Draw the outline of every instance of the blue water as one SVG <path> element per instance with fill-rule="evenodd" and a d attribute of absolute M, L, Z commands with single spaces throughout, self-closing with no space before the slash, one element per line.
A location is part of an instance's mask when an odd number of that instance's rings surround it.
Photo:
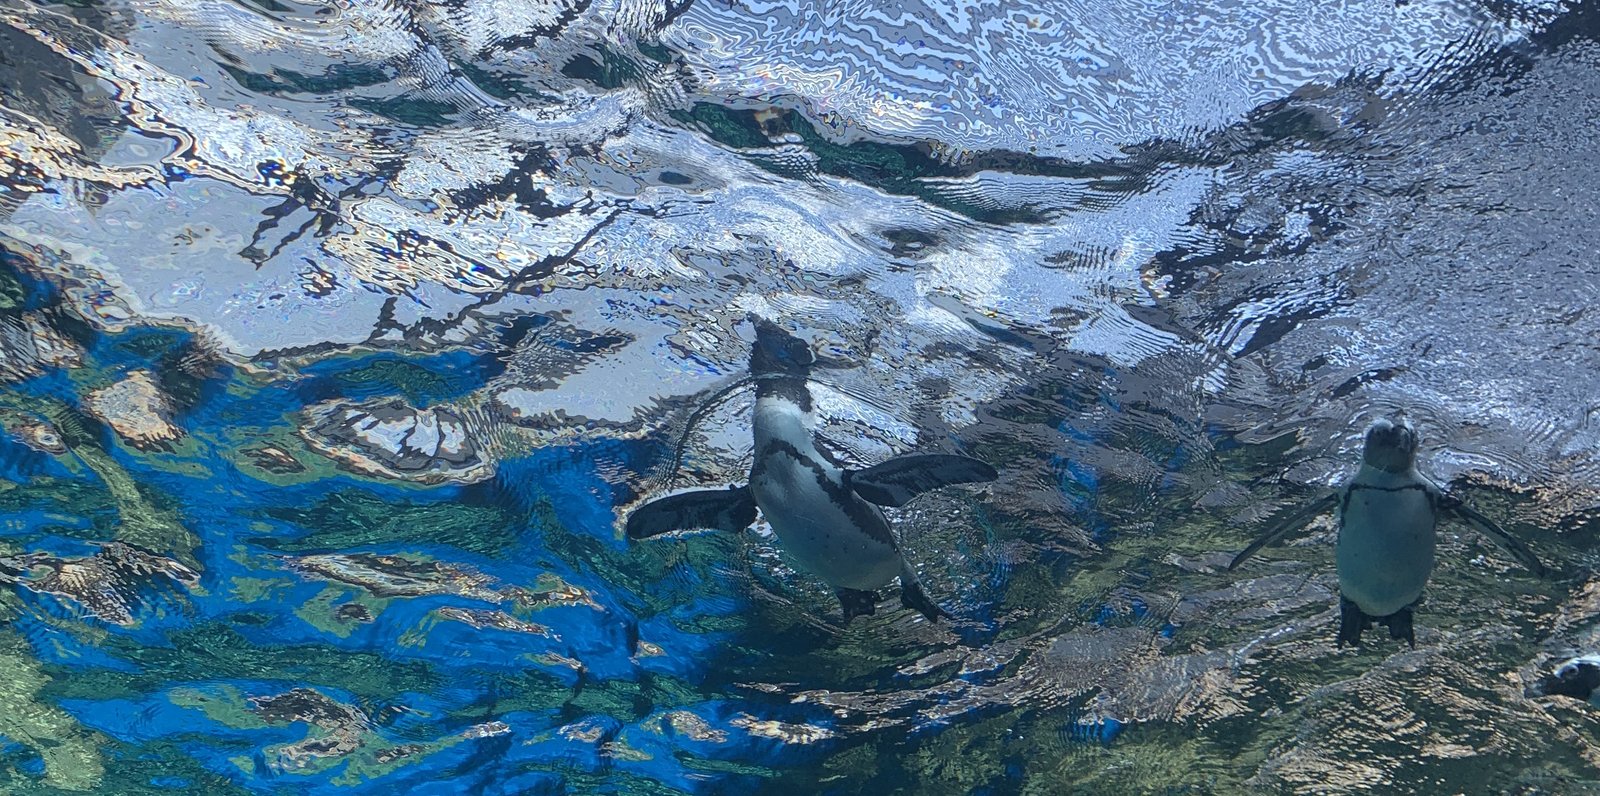
<path fill-rule="evenodd" d="M 975 4 L 106 2 L 3 1 L 0 12 L 0 788 L 7 793 L 891 793 L 1582 792 L 1600 782 L 1600 720 L 1580 702 L 1525 697 L 1522 685 L 1600 640 L 1593 602 L 1600 468 L 1597 229 L 1600 14 L 1593 3 Z M 825 362 L 811 382 L 823 447 L 855 467 L 911 452 L 963 452 L 996 466 L 995 483 L 941 490 L 891 513 L 904 553 L 953 621 L 930 624 L 887 591 L 876 615 L 845 624 L 830 588 L 789 561 L 767 528 L 626 541 L 627 512 L 668 490 L 742 482 L 751 466 L 750 391 L 720 392 L 746 372 L 753 313 L 799 333 Z M 1540 581 L 1467 529 L 1446 526 L 1412 649 L 1380 638 L 1340 651 L 1330 525 L 1315 525 L 1235 572 L 1225 565 L 1270 520 L 1352 473 L 1368 421 L 1401 407 L 1419 424 L 1425 469 L 1532 546 L 1558 574 Z"/>

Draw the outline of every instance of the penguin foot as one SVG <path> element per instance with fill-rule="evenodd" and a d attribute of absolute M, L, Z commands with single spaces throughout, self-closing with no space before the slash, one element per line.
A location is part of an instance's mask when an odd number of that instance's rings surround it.
<path fill-rule="evenodd" d="M 843 609 L 844 622 L 847 626 L 855 617 L 874 614 L 879 596 L 876 592 L 872 591 L 850 589 L 839 587 L 834 589 Z"/>
<path fill-rule="evenodd" d="M 1341 622 L 1337 646 L 1341 647 L 1345 645 L 1360 646 L 1362 633 L 1374 623 L 1388 628 L 1391 639 L 1405 639 L 1414 650 L 1416 646 L 1412 607 L 1408 606 L 1387 616 L 1377 617 L 1366 614 L 1350 600 L 1340 596 Z"/>
<path fill-rule="evenodd" d="M 907 581 L 902 577 L 901 603 L 905 607 L 916 610 L 924 616 L 931 622 L 937 622 L 939 618 L 953 619 L 953 617 L 930 599 L 925 593 L 918 582 L 914 580 Z"/>
<path fill-rule="evenodd" d="M 1411 608 L 1407 607 L 1379 621 L 1389 629 L 1391 638 L 1407 640 L 1413 650 L 1416 646 L 1413 622 L 1413 613 Z"/>
<path fill-rule="evenodd" d="M 1340 596 L 1341 620 L 1337 646 L 1342 648 L 1346 643 L 1356 647 L 1361 645 L 1361 635 L 1373 620 L 1365 614 L 1351 600 Z"/>

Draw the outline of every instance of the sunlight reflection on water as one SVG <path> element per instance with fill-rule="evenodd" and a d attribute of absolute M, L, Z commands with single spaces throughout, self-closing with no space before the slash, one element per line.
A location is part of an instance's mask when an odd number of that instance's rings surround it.
<path fill-rule="evenodd" d="M 1353 789 L 1575 788 L 1596 778 L 1593 717 L 1522 696 L 1521 683 L 1571 649 L 1591 649 L 1596 482 L 1596 229 L 1594 135 L 1600 55 L 1590 6 L 1360 3 L 1312 8 L 1283 3 L 917 6 L 702 3 L 15 3 L 0 4 L 0 425 L 0 586 L 0 755 L 7 789 L 486 792 L 916 792 L 939 781 L 960 792 Z M 830 589 L 792 568 L 763 524 L 743 538 L 701 534 L 629 547 L 618 530 L 628 508 L 667 489 L 741 482 L 751 462 L 748 390 L 690 418 L 746 369 L 749 312 L 788 322 L 834 365 L 813 384 L 825 446 L 855 466 L 914 451 L 967 451 L 1001 468 L 994 485 L 931 495 L 893 513 L 907 556 L 956 621 L 938 628 L 897 609 L 843 627 Z M 1560 580 L 1533 582 L 1477 538 L 1449 529 L 1419 623 L 1419 649 L 1333 650 L 1337 595 L 1326 524 L 1234 574 L 1222 567 L 1268 517 L 1349 474 L 1368 419 L 1403 406 L 1420 427 L 1426 465 L 1564 569 Z"/>

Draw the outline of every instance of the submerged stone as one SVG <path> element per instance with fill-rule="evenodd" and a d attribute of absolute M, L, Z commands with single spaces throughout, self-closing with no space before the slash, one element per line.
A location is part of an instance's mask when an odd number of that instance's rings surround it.
<path fill-rule="evenodd" d="M 242 452 L 249 457 L 256 466 L 268 472 L 279 475 L 297 473 L 305 471 L 306 467 L 302 464 L 289 452 L 278 446 L 269 444 L 260 447 L 247 449 Z"/>
<path fill-rule="evenodd" d="M 456 412 L 444 407 L 414 408 L 397 398 L 371 403 L 333 402 L 307 408 L 308 421 L 301 433 L 316 451 L 363 473 L 430 484 L 443 482 L 470 483 L 487 478 L 494 473 L 494 464 L 471 437 L 466 421 Z"/>
<path fill-rule="evenodd" d="M 85 401 L 85 409 L 93 416 L 106 423 L 127 443 L 142 450 L 170 449 L 170 443 L 182 437 L 184 432 L 172 422 L 173 410 L 170 398 L 161 390 L 153 373 L 148 370 L 141 369 L 130 372 L 121 382 L 90 392 Z"/>
<path fill-rule="evenodd" d="M 503 595 L 492 587 L 498 583 L 495 579 L 468 567 L 395 555 L 356 553 L 345 555 L 340 554 L 310 555 L 289 560 L 289 566 L 302 574 L 359 586 L 379 597 L 408 597 L 449 594 L 498 603 Z"/>
<path fill-rule="evenodd" d="M 10 427 L 11 433 L 25 445 L 33 450 L 54 455 L 65 454 L 68 450 L 67 446 L 59 433 L 51 424 L 41 421 L 25 421 Z"/>
<path fill-rule="evenodd" d="M 489 628 L 513 632 L 553 637 L 552 631 L 546 626 L 518 619 L 502 611 L 494 610 L 472 609 L 449 606 L 437 610 L 440 616 L 447 619 L 464 623 L 478 629 Z"/>
<path fill-rule="evenodd" d="M 11 317 L 0 316 L 0 383 L 18 381 L 40 375 L 48 370 L 60 367 L 75 367 L 82 363 L 83 350 L 76 343 L 62 334 L 49 324 L 43 312 L 33 312 Z"/>
<path fill-rule="evenodd" d="M 140 591 L 166 581 L 193 590 L 199 583 L 198 575 L 188 567 L 172 559 L 157 555 L 121 542 L 109 542 L 90 557 L 69 558 L 38 552 L 0 559 L 0 583 L 16 584 L 33 592 L 51 594 L 69 599 L 81 605 L 89 615 L 109 623 L 126 626 L 135 624 L 135 611 L 142 601 Z"/>
<path fill-rule="evenodd" d="M 318 759 L 343 757 L 363 746 L 369 719 L 355 707 L 340 703 L 317 691 L 307 688 L 297 688 L 283 694 L 249 699 L 254 711 L 270 724 L 303 722 L 314 728 L 304 740 L 277 747 L 270 765 L 281 771 L 304 769 Z"/>
<path fill-rule="evenodd" d="M 754 736 L 775 739 L 790 744 L 812 744 L 835 737 L 835 733 L 828 728 L 806 723 L 794 723 L 768 719 L 761 719 L 746 713 L 740 713 L 728 722 L 732 726 L 744 730 Z"/>
<path fill-rule="evenodd" d="M 491 737 L 509 733 L 512 728 L 504 721 L 495 720 L 469 727 L 461 733 L 461 737 L 469 739 Z"/>
<path fill-rule="evenodd" d="M 729 737 L 725 731 L 713 728 L 710 723 L 700 716 L 687 710 L 674 710 L 663 717 L 662 724 L 673 732 L 696 742 L 725 743 Z"/>
<path fill-rule="evenodd" d="M 346 603 L 338 607 L 335 613 L 335 618 L 341 621 L 347 622 L 370 623 L 375 620 L 372 613 L 366 606 L 358 603 Z"/>

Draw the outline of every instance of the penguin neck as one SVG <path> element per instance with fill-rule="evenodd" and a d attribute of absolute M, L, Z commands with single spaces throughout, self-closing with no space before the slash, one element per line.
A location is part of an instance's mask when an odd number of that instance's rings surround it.
<path fill-rule="evenodd" d="M 813 433 L 814 421 L 812 413 L 813 404 L 803 377 L 767 376 L 757 381 L 757 392 L 754 417 L 752 425 L 758 453 L 773 441 L 782 441 L 801 451 L 809 451 L 814 449 Z"/>
<path fill-rule="evenodd" d="M 1377 486 L 1410 483 L 1421 479 L 1414 462 L 1399 470 L 1393 470 L 1375 465 L 1369 462 L 1364 462 L 1355 478 L 1355 482 Z"/>
<path fill-rule="evenodd" d="M 797 407 L 801 412 L 810 413 L 813 408 L 812 398 L 807 385 L 806 375 L 802 372 L 770 372 L 758 374 L 754 377 L 757 402 L 766 399 L 782 399 Z"/>
<path fill-rule="evenodd" d="M 1395 449 L 1379 446 L 1374 446 L 1369 444 L 1363 452 L 1362 460 L 1363 466 L 1378 472 L 1383 472 L 1395 475 L 1403 475 L 1415 472 L 1417 458 L 1414 452 L 1409 453 Z"/>

